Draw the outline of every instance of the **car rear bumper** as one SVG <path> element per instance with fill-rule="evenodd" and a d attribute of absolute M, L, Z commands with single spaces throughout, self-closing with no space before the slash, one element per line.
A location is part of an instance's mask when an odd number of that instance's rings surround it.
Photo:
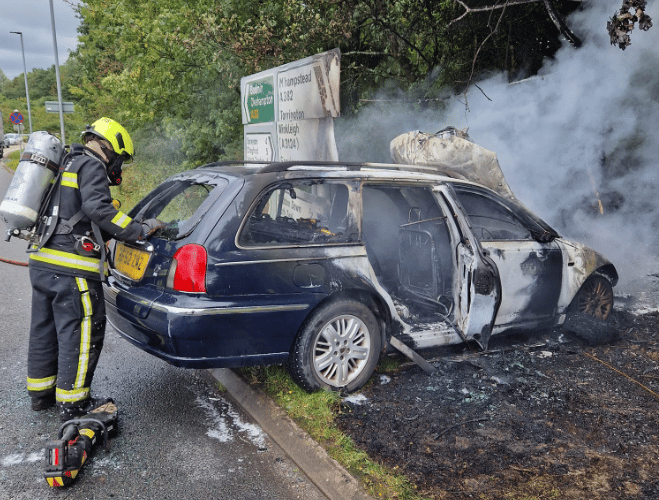
<path fill-rule="evenodd" d="M 139 348 L 176 366 L 190 368 L 236 367 L 280 363 L 286 360 L 298 329 L 306 317 L 312 305 L 304 302 L 288 303 L 273 303 L 251 298 L 240 301 L 219 301 L 206 298 L 168 295 L 154 289 L 139 289 L 140 295 L 129 292 L 113 277 L 104 288 L 108 321 L 121 335 Z M 203 307 L 199 307 L 200 302 L 205 303 Z"/>

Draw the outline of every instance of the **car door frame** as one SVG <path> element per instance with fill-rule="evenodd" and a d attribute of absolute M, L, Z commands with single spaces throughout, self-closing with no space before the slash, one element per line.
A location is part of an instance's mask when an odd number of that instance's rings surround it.
<path fill-rule="evenodd" d="M 505 199 L 491 193 L 480 187 L 469 186 L 467 190 L 504 210 L 516 226 L 528 232 L 529 238 L 494 239 L 489 240 L 478 238 L 473 222 L 465 209 L 472 231 L 484 252 L 495 264 L 502 278 L 502 297 L 494 328 L 496 332 L 515 327 L 523 328 L 539 324 L 552 324 L 555 320 L 559 300 L 561 292 L 564 269 L 562 250 L 553 237 L 555 233 L 527 214 L 516 213 Z M 456 192 L 456 198 L 461 205 L 460 194 Z"/>
<path fill-rule="evenodd" d="M 457 267 L 455 277 L 455 292 L 456 304 L 454 325 L 465 342 L 472 340 L 477 342 L 482 349 L 487 349 L 502 298 L 501 282 L 497 266 L 484 250 L 473 233 L 466 213 L 458 201 L 455 193 L 450 184 L 446 183 L 434 186 L 433 191 L 439 204 L 451 217 L 455 225 L 457 241 L 455 252 Z"/>

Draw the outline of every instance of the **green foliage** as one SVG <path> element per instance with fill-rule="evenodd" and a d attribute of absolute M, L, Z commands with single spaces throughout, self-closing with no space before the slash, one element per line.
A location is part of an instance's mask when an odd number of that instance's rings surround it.
<path fill-rule="evenodd" d="M 63 99 L 76 102 L 76 117 L 67 117 L 67 137 L 77 136 L 80 126 L 102 116 L 113 117 L 138 136 L 138 152 L 153 149 L 151 145 L 162 140 L 161 158 L 149 161 L 173 161 L 186 167 L 224 158 L 242 157 L 242 127 L 240 109 L 240 78 L 265 69 L 338 47 L 342 53 L 341 109 L 344 117 L 359 113 L 372 97 L 414 100 L 420 109 L 441 106 L 443 94 L 463 90 L 474 81 L 493 72 L 506 71 L 512 78 L 531 75 L 559 48 L 559 36 L 541 1 L 513 6 L 484 0 L 466 0 L 471 9 L 497 5 L 506 7 L 466 13 L 464 6 L 454 0 L 328 0 L 249 2 L 234 0 L 153 0 L 149 2 L 134 0 L 86 0 L 78 4 L 77 13 L 81 20 L 78 48 L 61 68 Z M 28 80 L 35 111 L 40 98 L 56 99 L 55 73 L 53 68 L 29 72 Z M 10 80 L 0 72 L 0 95 L 3 105 L 20 109 L 25 96 L 22 76 Z M 582 3 L 573 0 L 553 1 L 559 13 L 565 15 Z M 40 117 L 36 128 L 60 129 L 50 118 Z"/>
<path fill-rule="evenodd" d="M 58 113 L 47 113 L 45 110 L 45 101 L 50 100 L 57 100 L 57 97 L 41 97 L 34 100 L 31 95 L 30 102 L 32 129 L 33 131 L 44 130 L 59 136 L 61 129 Z M 14 132 L 14 126 L 10 120 L 10 114 L 15 110 L 20 111 L 24 118 L 23 127 L 25 133 L 29 133 L 29 119 L 27 106 L 27 102 L 25 98 L 17 98 L 9 99 L 0 94 L 0 110 L 3 116 L 3 127 L 5 133 Z M 64 120 L 66 139 L 67 143 L 74 142 L 78 140 L 80 132 L 84 129 L 86 122 L 78 108 L 73 114 L 64 113 Z"/>

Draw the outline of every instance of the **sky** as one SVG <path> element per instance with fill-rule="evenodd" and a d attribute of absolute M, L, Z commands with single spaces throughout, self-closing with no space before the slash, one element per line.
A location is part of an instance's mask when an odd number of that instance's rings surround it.
<path fill-rule="evenodd" d="M 25 62 L 28 73 L 35 68 L 47 69 L 55 64 L 55 58 L 50 6 L 51 0 L 3 0 L 0 10 L 0 68 L 8 78 L 12 79 L 22 74 L 24 70 L 20 36 L 9 32 L 14 31 L 22 32 L 25 55 Z M 70 51 L 75 50 L 77 43 L 77 29 L 79 21 L 74 12 L 72 4 L 77 5 L 78 0 L 52 0 L 58 49 L 58 56 L 60 67 L 67 59 Z"/>

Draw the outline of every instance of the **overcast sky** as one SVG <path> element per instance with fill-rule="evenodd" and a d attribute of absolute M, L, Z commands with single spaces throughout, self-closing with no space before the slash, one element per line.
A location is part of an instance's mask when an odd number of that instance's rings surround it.
<path fill-rule="evenodd" d="M 55 64 L 55 59 L 51 19 L 50 0 L 2 0 L 0 10 L 0 68 L 8 78 L 12 79 L 24 72 L 20 36 L 9 32 L 18 31 L 23 33 L 23 41 L 25 53 L 25 62 L 28 74 L 32 69 L 39 68 L 46 69 Z M 77 5 L 78 0 L 52 0 L 54 13 L 59 62 L 62 66 L 69 56 L 69 52 L 75 49 L 77 44 L 77 27 L 79 23 L 71 4 Z"/>

